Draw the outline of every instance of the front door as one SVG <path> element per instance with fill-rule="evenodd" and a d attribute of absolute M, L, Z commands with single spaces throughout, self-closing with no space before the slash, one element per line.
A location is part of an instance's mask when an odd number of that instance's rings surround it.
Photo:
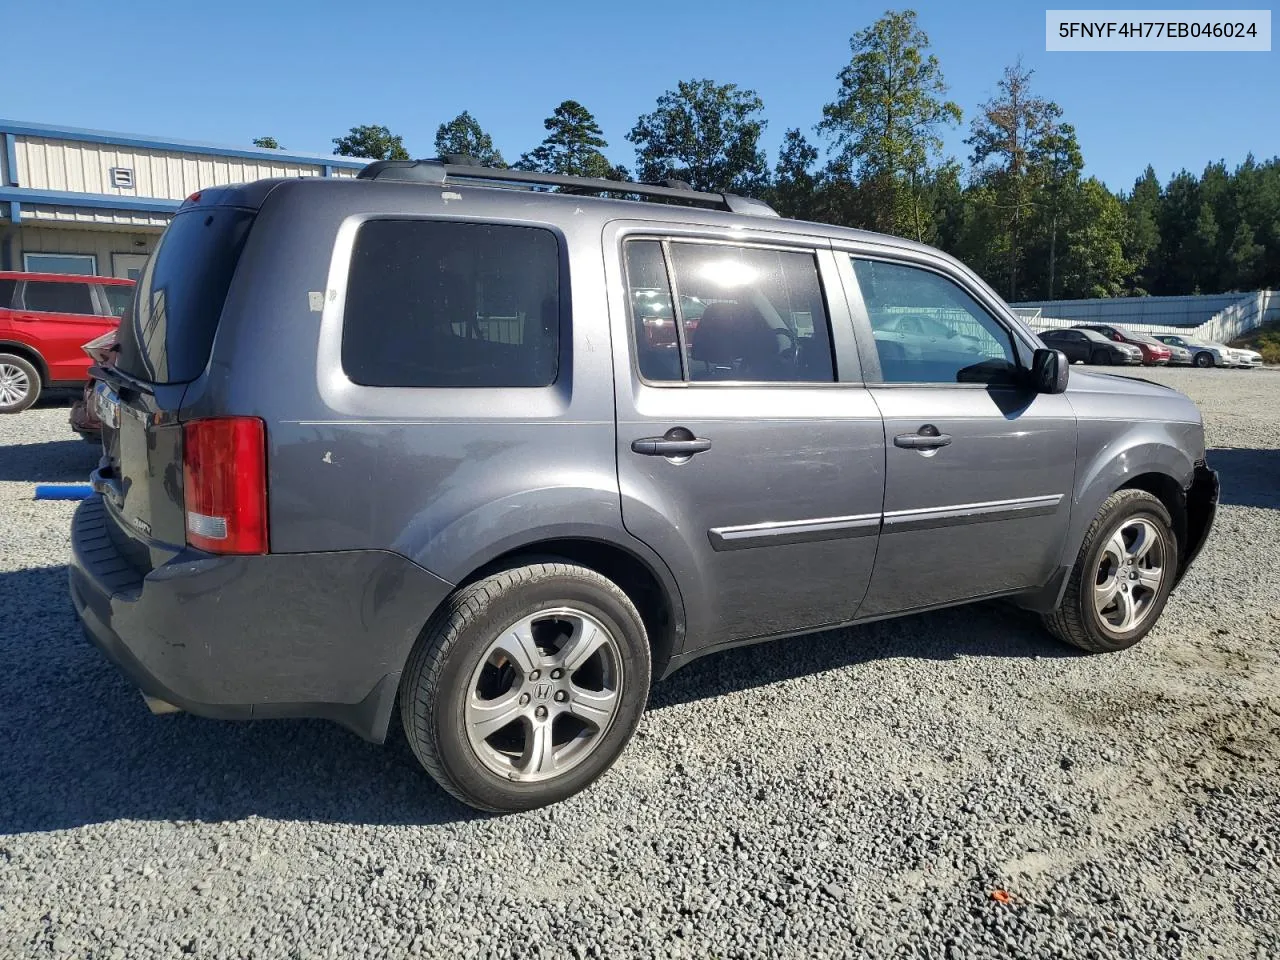
<path fill-rule="evenodd" d="M 112 260 L 113 276 L 124 279 L 128 279 L 136 281 L 140 278 L 148 258 L 148 254 L 118 253 L 112 253 Z"/>
<path fill-rule="evenodd" d="M 617 455 L 625 528 L 661 556 L 679 581 L 689 616 L 686 649 L 790 632 L 853 619 L 869 582 L 879 528 L 885 457 L 880 416 L 859 375 L 851 326 L 832 252 L 782 236 L 733 234 L 733 242 L 707 232 L 659 236 L 620 224 L 607 231 L 617 415 Z"/>
<path fill-rule="evenodd" d="M 864 308 L 870 318 L 902 312 L 926 316 L 953 331 L 946 349 L 904 357 L 891 350 L 880 350 L 881 377 L 870 390 L 884 418 L 886 441 L 886 488 L 883 525 L 874 573 L 860 616 L 874 616 L 1035 588 L 1047 582 L 1058 566 L 1070 513 L 1075 461 L 1075 416 L 1066 396 L 1038 394 L 1021 385 L 1018 370 L 1030 357 L 1009 327 L 965 288 L 945 274 L 921 264 L 853 256 L 846 278 L 853 283 L 856 314 Z M 956 352 L 956 343 L 968 345 L 964 354 Z M 877 325 L 868 318 L 867 333 Z"/>

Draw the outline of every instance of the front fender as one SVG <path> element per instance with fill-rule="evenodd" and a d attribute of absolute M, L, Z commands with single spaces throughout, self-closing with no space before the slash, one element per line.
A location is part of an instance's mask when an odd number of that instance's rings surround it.
<path fill-rule="evenodd" d="M 1171 478 L 1183 492 L 1191 487 L 1197 466 L 1192 452 L 1202 450 L 1203 434 L 1200 424 L 1173 422 L 1083 421 L 1079 422 L 1078 467 L 1067 537 L 1064 542 L 1058 573 L 1042 593 L 1028 599 L 1023 605 L 1040 612 L 1050 612 L 1059 606 L 1073 567 L 1087 532 L 1108 497 L 1147 474 Z M 1183 569 L 1190 560 L 1183 559 Z"/>

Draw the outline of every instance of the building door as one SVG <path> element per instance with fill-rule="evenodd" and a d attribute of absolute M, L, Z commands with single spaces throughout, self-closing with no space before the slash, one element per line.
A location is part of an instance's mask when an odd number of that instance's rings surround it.
<path fill-rule="evenodd" d="M 137 281 L 140 277 L 148 258 L 148 254 L 118 253 L 112 253 L 112 270 L 115 277 Z"/>

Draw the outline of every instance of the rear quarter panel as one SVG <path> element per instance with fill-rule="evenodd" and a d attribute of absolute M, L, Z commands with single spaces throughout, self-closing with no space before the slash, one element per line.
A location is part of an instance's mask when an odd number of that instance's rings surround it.
<path fill-rule="evenodd" d="M 208 373 L 188 391 L 188 410 L 259 415 L 267 421 L 271 550 L 290 553 L 368 548 L 394 550 L 441 578 L 454 584 L 494 557 L 533 541 L 568 536 L 623 541 L 617 480 L 611 356 L 602 267 L 599 220 L 594 217 L 542 219 L 536 197 L 451 185 L 352 182 L 348 184 L 289 183 L 270 194 L 251 233 L 227 301 Z M 561 370 L 557 383 L 545 388 L 416 389 L 360 386 L 347 379 L 341 364 L 341 333 L 351 243 L 361 221 L 371 216 L 498 221 L 551 228 L 561 238 Z M 323 308 L 312 310 L 313 293 L 323 300 Z"/>

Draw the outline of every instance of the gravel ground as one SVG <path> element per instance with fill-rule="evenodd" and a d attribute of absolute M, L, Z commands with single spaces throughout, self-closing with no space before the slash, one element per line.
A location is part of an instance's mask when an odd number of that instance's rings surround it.
<path fill-rule="evenodd" d="M 1125 654 L 1086 658 L 1056 646 L 1021 612 L 991 604 L 744 649 L 702 660 L 658 687 L 636 738 L 613 771 L 588 792 L 553 809 L 502 818 L 481 817 L 453 802 L 417 768 L 401 736 L 382 749 L 320 722 L 227 723 L 182 716 L 151 718 L 137 694 L 79 634 L 65 594 L 70 504 L 30 500 L 34 481 L 81 481 L 96 459 L 91 447 L 68 434 L 65 405 L 0 419 L 0 924 L 0 957 L 299 957 L 403 955 L 542 956 L 1252 957 L 1280 956 L 1280 665 L 1280 372 L 1170 371 L 1143 374 L 1187 390 L 1206 412 L 1211 462 L 1223 473 L 1224 503 L 1210 544 L 1145 644 Z"/>

